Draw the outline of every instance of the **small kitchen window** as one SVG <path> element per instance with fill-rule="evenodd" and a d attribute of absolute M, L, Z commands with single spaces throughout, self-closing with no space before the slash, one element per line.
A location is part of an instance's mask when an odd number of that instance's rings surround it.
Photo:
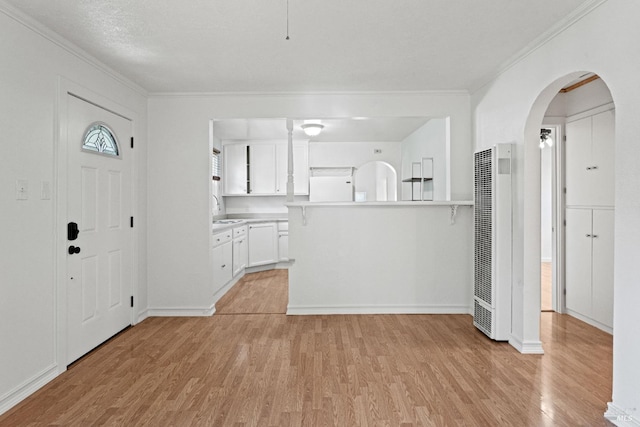
<path fill-rule="evenodd" d="M 215 182 L 220 180 L 220 156 L 221 152 L 215 148 L 213 148 L 212 157 L 212 178 Z"/>

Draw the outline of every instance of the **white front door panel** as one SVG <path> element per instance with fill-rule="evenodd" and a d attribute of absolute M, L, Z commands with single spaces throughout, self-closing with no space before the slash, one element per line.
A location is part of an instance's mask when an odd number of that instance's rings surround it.
<path fill-rule="evenodd" d="M 132 133 L 131 121 L 71 95 L 66 98 L 68 110 L 67 160 L 68 166 L 67 222 L 77 222 L 79 233 L 77 239 L 67 242 L 68 247 L 80 248 L 80 252 L 67 254 L 68 336 L 67 363 L 74 361 L 126 327 L 131 324 L 132 267 L 133 243 L 129 219 L 132 203 L 132 155 L 129 144 Z M 119 140 L 119 157 L 83 150 L 82 143 L 84 135 L 90 125 L 96 122 L 105 123 Z"/>

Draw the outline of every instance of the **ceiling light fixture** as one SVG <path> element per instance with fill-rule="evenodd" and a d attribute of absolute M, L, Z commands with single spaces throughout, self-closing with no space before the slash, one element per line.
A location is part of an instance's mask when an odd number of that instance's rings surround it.
<path fill-rule="evenodd" d="M 545 148 L 545 142 L 550 148 L 553 144 L 553 140 L 550 135 L 551 133 L 551 129 L 541 129 L 540 134 L 540 141 L 539 146 L 540 150 Z"/>
<path fill-rule="evenodd" d="M 305 120 L 301 127 L 307 136 L 313 137 L 319 135 L 325 126 L 321 124 L 320 120 Z"/>

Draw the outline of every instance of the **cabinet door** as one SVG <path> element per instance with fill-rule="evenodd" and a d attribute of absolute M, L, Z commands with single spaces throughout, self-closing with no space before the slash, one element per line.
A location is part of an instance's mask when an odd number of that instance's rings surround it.
<path fill-rule="evenodd" d="M 592 214 L 590 209 L 566 209 L 566 308 L 572 311 L 588 317 L 592 317 L 591 305 L 592 301 L 591 261 L 592 251 Z"/>
<path fill-rule="evenodd" d="M 250 267 L 272 263 L 276 263 L 278 258 L 277 227 L 276 223 L 257 223 L 249 225 L 249 233 L 248 266 Z"/>
<path fill-rule="evenodd" d="M 276 193 L 276 161 L 275 144 L 254 144 L 250 146 L 250 156 L 249 160 L 250 168 L 250 194 L 256 194 L 272 195 Z"/>
<path fill-rule="evenodd" d="M 614 258 L 614 210 L 609 210 L 593 209 L 593 240 L 592 269 L 593 319 L 609 327 L 613 327 L 613 284 L 614 274 L 613 270 Z"/>
<path fill-rule="evenodd" d="M 213 252 L 212 256 L 213 262 L 213 291 L 214 293 L 218 291 L 232 279 L 232 246 L 231 242 L 228 242 L 213 248 Z"/>
<path fill-rule="evenodd" d="M 288 241 L 289 237 L 288 236 L 288 232 L 278 232 L 278 247 L 279 261 L 289 261 L 289 254 L 288 256 L 289 248 Z"/>
<path fill-rule="evenodd" d="M 614 206 L 614 169 L 615 133 L 614 128 L 615 124 L 614 111 L 612 110 L 592 116 L 592 156 L 590 173 L 592 186 L 590 194 L 590 204 L 597 206 Z"/>
<path fill-rule="evenodd" d="M 233 275 L 234 277 L 240 273 L 246 268 L 248 255 L 247 250 L 247 240 L 246 235 L 233 241 Z"/>
<path fill-rule="evenodd" d="M 247 144 L 233 144 L 223 146 L 223 175 L 224 193 L 230 195 L 240 195 L 247 194 Z"/>
<path fill-rule="evenodd" d="M 592 121 L 590 116 L 579 120 L 567 123 L 566 128 L 566 140 L 565 144 L 566 162 L 566 204 L 571 206 L 581 206 L 590 205 L 589 201 L 590 197 L 592 184 L 591 180 L 593 175 L 589 169 L 592 165 L 591 147 L 592 129 Z"/>

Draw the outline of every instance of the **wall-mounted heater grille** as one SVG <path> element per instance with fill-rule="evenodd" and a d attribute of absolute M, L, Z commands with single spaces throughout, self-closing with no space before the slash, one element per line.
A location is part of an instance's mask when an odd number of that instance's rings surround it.
<path fill-rule="evenodd" d="M 508 341 L 511 329 L 511 217 L 512 212 L 511 197 L 511 144 L 500 144 L 488 149 L 474 153 L 474 325 L 492 339 Z"/>

